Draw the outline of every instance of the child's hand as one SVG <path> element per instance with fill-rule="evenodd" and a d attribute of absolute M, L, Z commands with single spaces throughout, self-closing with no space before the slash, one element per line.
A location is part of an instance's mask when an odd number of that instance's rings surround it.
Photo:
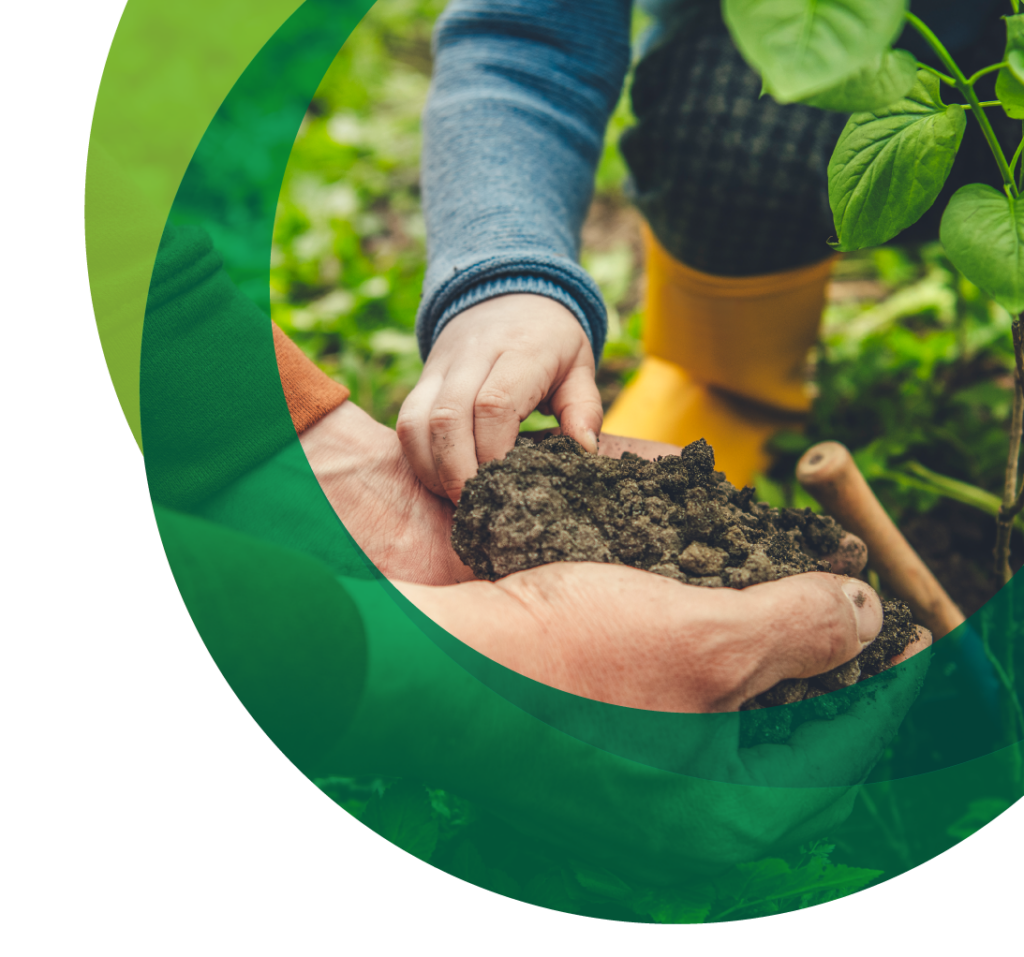
<path fill-rule="evenodd" d="M 558 418 L 562 433 L 575 439 L 590 452 L 595 452 L 603 413 L 594 379 L 595 369 L 592 348 L 578 320 L 567 308 L 546 296 L 514 293 L 485 301 L 458 315 L 443 329 L 429 355 L 420 380 L 403 405 L 396 426 L 404 451 L 420 480 L 436 494 L 458 501 L 465 481 L 477 473 L 477 465 L 505 455 L 513 447 L 521 421 L 537 408 Z"/>

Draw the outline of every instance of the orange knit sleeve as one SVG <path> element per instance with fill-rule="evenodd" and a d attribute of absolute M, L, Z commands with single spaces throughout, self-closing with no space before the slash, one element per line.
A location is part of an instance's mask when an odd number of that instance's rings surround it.
<path fill-rule="evenodd" d="M 349 390 L 326 375 L 305 355 L 277 325 L 273 324 L 274 345 L 280 377 L 288 407 L 296 432 L 300 434 L 343 403 L 349 396 Z"/>

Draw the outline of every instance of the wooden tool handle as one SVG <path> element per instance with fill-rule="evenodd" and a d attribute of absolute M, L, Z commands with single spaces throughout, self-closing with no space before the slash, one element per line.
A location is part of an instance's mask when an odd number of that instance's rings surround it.
<path fill-rule="evenodd" d="M 796 477 L 801 484 L 844 529 L 858 535 L 867 545 L 870 562 L 891 591 L 909 605 L 916 619 L 931 631 L 936 639 L 948 633 L 965 620 L 964 616 L 889 517 L 854 462 L 849 450 L 841 443 L 829 441 L 817 444 L 804 453 L 797 466 Z"/>

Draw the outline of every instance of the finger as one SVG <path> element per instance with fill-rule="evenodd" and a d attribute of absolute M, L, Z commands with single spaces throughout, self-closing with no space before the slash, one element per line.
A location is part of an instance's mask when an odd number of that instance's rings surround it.
<path fill-rule="evenodd" d="M 850 576 L 857 576 L 862 572 L 867 563 L 868 557 L 867 547 L 861 539 L 851 533 L 846 533 L 841 540 L 837 550 L 823 559 L 831 563 L 833 573 Z"/>
<path fill-rule="evenodd" d="M 912 666 L 887 672 L 887 680 L 871 679 L 874 686 L 871 693 L 862 697 L 849 711 L 830 720 L 809 721 L 799 726 L 785 745 L 767 745 L 747 750 L 758 753 L 756 757 L 744 755 L 745 763 L 758 782 L 776 787 L 828 788 L 850 786 L 864 779 L 894 736 L 907 712 L 919 694 L 926 671 L 927 660 L 919 667 Z M 913 655 L 925 650 L 930 643 L 923 636 Z M 778 749 L 789 750 L 788 755 L 780 755 Z"/>
<path fill-rule="evenodd" d="M 889 666 L 893 667 L 906 661 L 930 647 L 933 642 L 933 637 L 930 631 L 919 625 L 915 625 L 917 637 L 911 642 L 907 646 L 902 653 L 893 657 L 889 660 Z"/>
<path fill-rule="evenodd" d="M 550 408 L 560 424 L 562 433 L 574 439 L 589 452 L 596 453 L 598 449 L 598 437 L 603 419 L 603 411 L 600 396 L 595 381 L 592 367 L 580 365 L 572 369 L 550 399 Z"/>
<path fill-rule="evenodd" d="M 449 371 L 428 416 L 431 453 L 437 470 L 438 481 L 445 495 L 457 504 L 466 480 L 476 474 L 478 463 L 474 434 L 474 407 L 477 395 L 492 369 L 492 362 L 476 360 L 455 365 Z"/>
<path fill-rule="evenodd" d="M 808 573 L 744 589 L 743 597 L 752 601 L 746 610 L 750 623 L 747 652 L 752 657 L 753 674 L 743 691 L 751 697 L 769 689 L 783 679 L 809 678 L 833 669 L 856 657 L 878 634 L 882 625 L 881 600 L 868 585 L 855 579 L 824 573 Z"/>
<path fill-rule="evenodd" d="M 536 407 L 549 386 L 549 374 L 541 364 L 520 353 L 504 355 L 498 358 L 477 395 L 474 404 L 474 433 L 477 461 L 483 463 L 503 456 L 514 446 L 521 421 Z"/>
<path fill-rule="evenodd" d="M 433 493 L 443 498 L 447 498 L 438 476 L 431 445 L 429 415 L 444 382 L 443 376 L 425 374 L 407 397 L 401 408 L 396 424 L 396 431 L 405 455 L 420 481 Z"/>

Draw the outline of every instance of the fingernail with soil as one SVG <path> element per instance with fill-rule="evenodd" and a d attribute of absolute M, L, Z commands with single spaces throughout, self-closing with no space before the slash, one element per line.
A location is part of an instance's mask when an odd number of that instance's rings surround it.
<path fill-rule="evenodd" d="M 882 626 L 882 613 L 881 604 L 871 588 L 862 582 L 854 579 L 849 579 L 842 584 L 842 589 L 853 606 L 857 625 L 858 638 L 862 644 L 868 644 L 876 638 Z"/>
<path fill-rule="evenodd" d="M 585 450 L 591 453 L 597 453 L 598 445 L 596 434 L 591 430 L 587 429 L 582 432 L 580 445 L 581 444 Z"/>

